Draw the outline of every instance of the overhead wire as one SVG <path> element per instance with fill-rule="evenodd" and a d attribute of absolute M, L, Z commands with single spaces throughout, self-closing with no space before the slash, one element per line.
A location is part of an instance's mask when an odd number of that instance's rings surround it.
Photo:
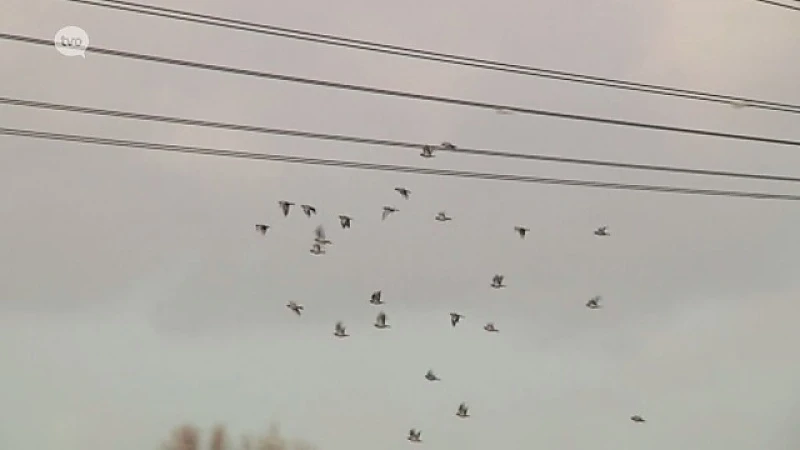
<path fill-rule="evenodd" d="M 791 10 L 800 11 L 800 7 L 796 6 L 789 5 L 775 1 L 769 0 L 754 0 L 765 4 L 781 7 L 786 8 Z"/>
<path fill-rule="evenodd" d="M 147 15 L 232 29 L 321 44 L 374 52 L 469 67 L 517 74 L 631 91 L 705 101 L 746 106 L 753 108 L 800 114 L 800 105 L 774 102 L 736 96 L 718 94 L 700 91 L 581 74 L 451 54 L 356 39 L 228 18 L 119 0 L 66 0 L 76 3 Z"/>
<path fill-rule="evenodd" d="M 417 174 L 445 176 L 474 179 L 586 187 L 590 188 L 654 192 L 690 195 L 743 198 L 765 200 L 800 201 L 800 195 L 762 193 L 758 192 L 700 189 L 669 186 L 615 183 L 587 180 L 561 179 L 518 175 L 429 168 L 397 165 L 369 163 L 336 159 L 325 159 L 301 157 L 286 155 L 257 153 L 193 146 L 186 146 L 138 141 L 113 139 L 82 135 L 55 133 L 1 127 L 0 135 L 23 137 L 48 140 L 142 149 L 176 153 L 195 154 L 254 160 L 263 160 L 298 164 Z"/>
<path fill-rule="evenodd" d="M 86 50 L 87 52 L 121 57 L 125 58 L 227 73 L 323 87 L 432 102 L 494 110 L 503 110 L 533 115 L 627 127 L 714 137 L 727 139 L 793 146 L 800 146 L 800 141 L 796 140 L 730 133 L 710 130 L 688 128 L 657 124 L 566 113 L 454 98 L 387 89 L 279 74 L 186 60 L 92 46 Z M 0 39 L 44 46 L 53 46 L 52 40 L 42 39 L 7 33 L 0 33 Z"/>
<path fill-rule="evenodd" d="M 108 117 L 209 128 L 277 135 L 382 146 L 409 149 L 421 149 L 427 144 L 304 131 L 273 128 L 251 125 L 228 123 L 161 115 L 145 114 L 127 111 L 104 109 L 4 97 L 0 97 L 0 105 L 7 105 Z M 540 161 L 580 165 L 610 167 L 637 170 L 679 173 L 697 175 L 789 182 L 800 182 L 800 177 L 735 172 L 718 170 L 696 169 L 656 165 L 627 163 L 601 160 L 572 158 L 548 155 L 520 153 L 483 149 L 463 148 L 459 146 L 453 149 L 437 146 L 437 152 L 443 151 L 461 154 Z"/>

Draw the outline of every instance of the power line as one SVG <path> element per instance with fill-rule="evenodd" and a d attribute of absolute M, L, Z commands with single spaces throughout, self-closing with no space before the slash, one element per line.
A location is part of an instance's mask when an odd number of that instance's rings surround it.
<path fill-rule="evenodd" d="M 160 115 L 145 114 L 126 111 L 103 109 L 19 99 L 0 97 L 0 104 L 28 107 L 32 108 L 128 119 L 164 123 L 267 134 L 356 143 L 408 149 L 421 149 L 425 144 L 313 132 L 263 127 L 259 126 L 227 123 Z M 463 148 L 449 149 L 445 147 L 440 147 L 436 150 L 471 155 L 476 155 L 593 166 L 611 167 L 637 170 L 656 171 L 721 177 L 755 179 L 773 181 L 800 182 L 800 177 L 733 172 L 716 170 L 695 169 L 666 166 L 627 163 L 599 160 L 571 158 L 547 155 L 516 153 L 494 150 Z"/>
<path fill-rule="evenodd" d="M 67 0 L 72 2 L 159 17 L 208 25 L 328 45 L 355 49 L 476 68 L 578 83 L 653 94 L 728 104 L 732 103 L 762 109 L 800 114 L 800 105 L 795 105 L 665 86 L 627 81 L 509 63 L 392 45 L 300 30 L 197 13 L 118 0 L 107 0 L 103 3 L 87 0 Z"/>
<path fill-rule="evenodd" d="M 8 128 L 0 128 L 0 135 L 14 136 L 43 139 L 152 150 L 177 153 L 198 154 L 245 159 L 274 161 L 299 164 L 419 174 L 501 181 L 509 181 L 556 185 L 563 185 L 609 189 L 727 197 L 732 197 L 767 200 L 800 201 L 800 195 L 779 194 L 687 188 L 668 186 L 614 183 L 585 180 L 560 179 L 529 176 L 427 168 L 408 166 L 368 163 L 335 159 L 323 159 L 300 157 L 285 155 L 256 153 L 192 146 L 185 146 L 137 141 L 111 139 L 82 135 L 74 135 Z"/>
<path fill-rule="evenodd" d="M 776 1 L 768 0 L 754 0 L 756 1 L 767 4 L 781 7 L 793 10 L 800 11 L 800 7 L 784 4 Z"/>
<path fill-rule="evenodd" d="M 193 68 L 310 85 L 381 95 L 398 97 L 433 102 L 495 110 L 506 110 L 526 114 L 544 116 L 570 120 L 590 122 L 688 134 L 783 145 L 800 146 L 800 141 L 794 140 L 722 132 L 614 119 L 534 109 L 447 97 L 437 96 L 358 85 L 306 78 L 198 62 L 96 47 L 90 47 L 87 52 Z M 12 34 L 0 33 L 0 39 L 45 46 L 53 45 L 51 40 L 42 39 Z"/>

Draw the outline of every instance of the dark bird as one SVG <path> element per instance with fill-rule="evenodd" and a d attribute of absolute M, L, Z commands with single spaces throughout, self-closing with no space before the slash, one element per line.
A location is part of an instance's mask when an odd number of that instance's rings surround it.
<path fill-rule="evenodd" d="M 382 292 L 383 291 L 380 290 L 373 292 L 370 299 L 370 303 L 374 305 L 380 305 L 385 303 L 382 300 Z"/>
<path fill-rule="evenodd" d="M 261 224 L 256 224 L 255 227 L 256 231 L 259 232 L 263 235 L 265 235 L 265 234 L 270 227 L 269 225 Z"/>
<path fill-rule="evenodd" d="M 594 233 L 597 236 L 610 236 L 610 234 L 608 231 L 608 227 L 606 226 L 602 226 L 595 230 Z"/>
<path fill-rule="evenodd" d="M 339 215 L 340 223 L 340 224 L 343 229 L 351 227 L 351 223 L 352 219 L 351 217 L 344 215 Z"/>
<path fill-rule="evenodd" d="M 527 228 L 519 226 L 515 226 L 514 229 L 519 235 L 520 237 L 524 239 L 527 233 L 530 231 L 529 228 Z"/>
<path fill-rule="evenodd" d="M 456 146 L 451 143 L 447 142 L 443 142 L 440 146 L 444 149 L 451 150 L 455 150 L 456 148 Z"/>
<path fill-rule="evenodd" d="M 491 321 L 484 326 L 484 330 L 485 330 L 488 332 L 499 332 L 499 331 Z"/>
<path fill-rule="evenodd" d="M 402 187 L 396 187 L 394 190 L 398 192 L 404 199 L 408 199 L 411 192 L 407 189 Z"/>
<path fill-rule="evenodd" d="M 645 418 L 644 420 L 640 415 L 635 415 L 630 417 L 631 420 L 638 423 L 642 423 L 646 422 Z"/>
<path fill-rule="evenodd" d="M 436 220 L 439 221 L 448 221 L 452 220 L 452 218 L 447 216 L 446 213 L 447 212 L 441 211 L 443 212 L 439 212 L 435 217 Z"/>
<path fill-rule="evenodd" d="M 290 207 L 294 205 L 294 203 L 286 201 L 279 201 L 279 205 L 284 215 L 284 216 L 288 216 L 290 209 Z"/>
<path fill-rule="evenodd" d="M 440 378 L 437 377 L 432 370 L 430 370 L 426 373 L 425 378 L 429 381 L 440 381 Z"/>
<path fill-rule="evenodd" d="M 466 418 L 469 417 L 467 405 L 463 402 L 459 405 L 456 415 L 462 418 Z"/>
<path fill-rule="evenodd" d="M 600 308 L 599 301 L 600 303 L 601 297 L 602 296 L 596 296 L 592 298 L 586 303 L 586 307 L 592 309 L 596 309 Z"/>
<path fill-rule="evenodd" d="M 421 442 L 421 431 L 412 428 L 409 432 L 409 435 L 407 439 L 412 442 L 418 443 Z"/>
<path fill-rule="evenodd" d="M 341 321 L 336 323 L 334 335 L 341 338 L 348 337 L 349 335 L 345 333 L 347 332 L 346 331 L 345 327 Z"/>
<path fill-rule="evenodd" d="M 434 149 L 432 146 L 428 145 L 424 145 L 422 149 L 422 153 L 419 155 L 425 158 L 433 158 L 434 154 L 433 153 Z"/>
<path fill-rule="evenodd" d="M 315 230 L 315 243 L 321 245 L 325 245 L 332 244 L 332 242 L 326 238 L 325 234 L 324 229 L 320 224 Z"/>
<path fill-rule="evenodd" d="M 310 205 L 301 205 L 301 207 L 305 215 L 310 218 L 312 214 L 316 214 L 316 208 Z"/>
<path fill-rule="evenodd" d="M 376 319 L 376 323 L 373 325 L 377 328 L 382 329 L 391 328 L 389 327 L 391 326 L 386 323 L 386 314 L 382 312 L 380 312 L 377 317 Z"/>
<path fill-rule="evenodd" d="M 460 320 L 461 319 L 466 317 L 458 313 L 452 312 L 450 313 L 451 323 L 454 328 Z"/>
<path fill-rule="evenodd" d="M 499 274 L 495 274 L 492 280 L 491 287 L 496 289 L 505 287 L 507 286 L 503 284 L 504 278 L 504 276 Z"/>
<path fill-rule="evenodd" d="M 310 251 L 313 254 L 318 255 L 325 254 L 325 252 L 321 245 L 318 243 L 314 243 Z"/>
<path fill-rule="evenodd" d="M 384 206 L 383 209 L 382 216 L 382 220 L 384 220 L 391 214 L 399 211 L 399 210 L 393 207 L 388 206 Z"/>
<path fill-rule="evenodd" d="M 304 309 L 304 307 L 300 305 L 293 301 L 291 301 L 285 306 L 291 310 L 295 312 L 299 317 Z"/>

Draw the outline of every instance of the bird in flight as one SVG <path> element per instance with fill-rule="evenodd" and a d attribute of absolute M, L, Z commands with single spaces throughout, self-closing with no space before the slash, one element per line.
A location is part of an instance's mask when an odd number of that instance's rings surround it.
<path fill-rule="evenodd" d="M 315 230 L 315 243 L 321 245 L 325 245 L 332 244 L 332 242 L 326 238 L 323 226 L 319 225 Z"/>
<path fill-rule="evenodd" d="M 437 377 L 432 370 L 428 370 L 425 376 L 425 378 L 429 381 L 440 381 L 440 378 Z"/>
<path fill-rule="evenodd" d="M 310 251 L 313 254 L 318 255 L 325 254 L 324 250 L 320 244 L 315 242 L 312 247 Z"/>
<path fill-rule="evenodd" d="M 339 215 L 340 223 L 340 224 L 343 229 L 351 227 L 351 223 L 352 219 L 351 217 L 344 215 Z"/>
<path fill-rule="evenodd" d="M 460 320 L 461 319 L 466 317 L 458 313 L 452 312 L 450 313 L 451 323 L 451 324 L 454 328 Z"/>
<path fill-rule="evenodd" d="M 463 402 L 459 405 L 456 415 L 462 418 L 466 418 L 469 417 L 467 405 Z"/>
<path fill-rule="evenodd" d="M 456 146 L 449 142 L 442 142 L 440 146 L 444 149 L 451 150 L 455 150 L 456 148 Z"/>
<path fill-rule="evenodd" d="M 399 211 L 399 210 L 393 207 L 389 206 L 384 206 L 383 209 L 382 216 L 382 220 L 384 220 L 391 214 Z"/>
<path fill-rule="evenodd" d="M 304 307 L 300 305 L 293 301 L 291 301 L 285 306 L 291 310 L 295 312 L 299 317 L 304 309 Z"/>
<path fill-rule="evenodd" d="M 317 213 L 316 208 L 310 205 L 301 205 L 301 207 L 305 215 L 310 218 L 312 214 L 316 214 Z"/>
<path fill-rule="evenodd" d="M 377 317 L 376 319 L 376 323 L 373 325 L 377 328 L 382 329 L 391 328 L 389 327 L 391 326 L 386 323 L 386 314 L 382 312 L 380 312 Z"/>
<path fill-rule="evenodd" d="M 488 332 L 499 332 L 499 331 L 491 321 L 484 326 L 484 330 L 485 330 Z"/>
<path fill-rule="evenodd" d="M 370 303 L 374 305 L 380 305 L 385 303 L 382 300 L 382 292 L 383 291 L 380 290 L 376 291 L 371 294 Z"/>
<path fill-rule="evenodd" d="M 514 230 L 519 234 L 520 238 L 524 239 L 527 233 L 530 231 L 529 228 L 527 228 L 520 226 L 516 226 L 515 225 Z"/>
<path fill-rule="evenodd" d="M 597 236 L 610 236 L 610 234 L 608 231 L 608 227 L 606 226 L 602 226 L 595 230 L 594 233 Z"/>
<path fill-rule="evenodd" d="M 435 217 L 436 220 L 439 221 L 448 221 L 452 220 L 452 218 L 447 216 L 446 213 L 447 212 L 441 211 Z"/>
<path fill-rule="evenodd" d="M 285 217 L 289 215 L 290 207 L 294 205 L 294 203 L 293 202 L 285 201 L 279 201 L 279 205 Z"/>
<path fill-rule="evenodd" d="M 424 145 L 422 149 L 422 153 L 419 155 L 425 158 L 433 158 L 434 156 L 433 152 L 434 150 L 432 146 L 428 145 Z"/>
<path fill-rule="evenodd" d="M 635 415 L 630 417 L 631 420 L 638 423 L 643 423 L 647 421 L 639 415 Z"/>
<path fill-rule="evenodd" d="M 421 442 L 421 431 L 412 428 L 409 432 L 409 435 L 407 439 L 412 442 L 418 443 Z"/>
<path fill-rule="evenodd" d="M 503 284 L 504 278 L 504 276 L 499 274 L 495 274 L 492 280 L 491 287 L 496 289 L 505 287 L 507 286 Z"/>
<path fill-rule="evenodd" d="M 600 303 L 601 297 L 602 296 L 596 296 L 592 298 L 586 303 L 586 307 L 592 309 L 596 309 L 600 308 L 599 301 Z"/>
<path fill-rule="evenodd" d="M 350 336 L 346 333 L 346 331 L 345 327 L 341 321 L 336 322 L 334 336 L 342 338 Z"/>
<path fill-rule="evenodd" d="M 256 224 L 255 227 L 256 231 L 262 233 L 260 234 L 265 235 L 267 231 L 270 227 L 269 225 L 261 224 Z"/>
<path fill-rule="evenodd" d="M 396 187 L 394 190 L 398 192 L 404 199 L 408 199 L 411 192 L 407 189 L 402 187 Z"/>

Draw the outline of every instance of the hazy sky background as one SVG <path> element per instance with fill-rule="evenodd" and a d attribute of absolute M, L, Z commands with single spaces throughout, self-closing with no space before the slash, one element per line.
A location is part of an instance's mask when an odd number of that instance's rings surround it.
<path fill-rule="evenodd" d="M 260 430 L 277 420 L 285 434 L 305 439 L 326 450 L 403 449 L 408 428 L 419 427 L 427 449 L 475 448 L 788 450 L 800 447 L 800 361 L 795 311 L 800 292 L 800 207 L 795 203 L 598 190 L 309 167 L 3 137 L 0 141 L 0 405 L 0 448 L 12 450 L 138 450 L 154 448 L 180 423 L 227 423 L 234 432 Z M 158 1 L 158 5 L 290 27 L 544 67 L 797 104 L 800 99 L 800 14 L 749 0 L 478 1 L 330 2 Z M 88 53 L 86 59 L 62 57 L 55 49 L 2 41 L 0 45 L 2 96 L 283 128 L 513 151 L 800 176 L 800 152 L 795 148 L 631 129 L 395 99 L 154 64 Z M 335 48 L 55 1 L 5 0 L 0 30 L 50 39 L 66 24 L 84 27 L 94 45 L 273 72 L 577 113 L 798 139 L 798 116 L 502 74 Z M 2 106 L 3 126 L 274 153 L 545 176 L 798 194 L 792 184 L 691 177 L 442 154 L 426 161 L 412 151 L 134 122 Z M 371 326 L 378 309 L 367 298 L 382 288 L 392 329 L 382 333 Z M 320 215 L 309 220 L 297 210 L 284 219 L 276 205 L 281 198 L 316 205 Z M 322 222 L 334 244 L 322 258 L 309 255 L 312 231 Z M 334 322 L 343 320 L 353 336 L 341 342 L 332 336 Z M 459 401 L 469 402 L 472 416 L 466 424 L 453 416 Z M 582 306 L 594 294 L 604 295 L 605 308 L 594 312 Z M 488 285 L 494 273 L 505 273 L 508 288 L 495 292 Z M 299 320 L 283 306 L 291 299 L 307 306 Z M 337 214 L 353 215 L 353 229 L 339 230 Z M 401 211 L 382 223 L 379 210 L 388 203 Z M 597 240 L 591 230 L 609 224 L 613 237 Z M 455 330 L 448 324 L 451 309 L 467 315 Z M 432 367 L 444 381 L 433 386 L 422 377 Z M 264 239 L 252 229 L 257 221 L 273 225 Z M 523 242 L 512 232 L 518 223 L 533 231 Z M 407 202 L 391 189 L 406 185 L 413 193 Z M 491 319 L 502 332 L 492 336 L 480 328 Z M 441 209 L 455 218 L 444 225 L 432 218 Z M 649 421 L 637 426 L 627 418 L 639 412 Z"/>

